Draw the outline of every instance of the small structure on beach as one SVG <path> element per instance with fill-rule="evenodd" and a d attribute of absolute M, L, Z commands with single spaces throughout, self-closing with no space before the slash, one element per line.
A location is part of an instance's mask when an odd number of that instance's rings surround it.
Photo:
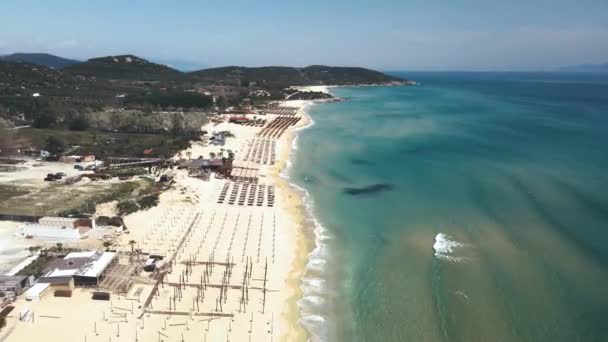
<path fill-rule="evenodd" d="M 192 160 L 181 163 L 178 167 L 180 169 L 190 169 L 192 170 L 203 171 L 220 172 L 224 167 L 224 162 L 220 159 L 207 159 L 201 158 L 199 159 Z"/>
<path fill-rule="evenodd" d="M 84 156 L 76 155 L 71 155 L 67 156 L 64 156 L 60 157 L 59 161 L 66 163 L 86 163 L 95 161 L 95 156 L 93 155 L 82 155 Z"/>
<path fill-rule="evenodd" d="M 18 234 L 24 237 L 32 237 L 43 238 L 60 239 L 75 240 L 80 239 L 88 232 L 96 226 L 93 220 L 84 218 L 49 217 L 43 217 L 39 219 L 38 223 L 27 223 L 23 224 L 18 227 Z"/>
<path fill-rule="evenodd" d="M 30 287 L 33 282 L 33 277 L 28 276 L 24 275 L 16 275 L 12 276 L 0 276 L 0 297 L 11 297 L 18 296 Z"/>
<path fill-rule="evenodd" d="M 39 282 L 34 285 L 26 291 L 24 295 L 25 295 L 26 300 L 31 301 L 39 301 L 45 293 L 49 290 L 50 286 L 48 283 L 41 283 Z"/>
<path fill-rule="evenodd" d="M 229 122 L 231 123 L 240 124 L 247 123 L 250 119 L 246 117 L 242 116 L 233 116 L 229 118 Z"/>
<path fill-rule="evenodd" d="M 98 285 L 104 276 L 104 272 L 116 261 L 116 253 L 111 252 L 90 251 L 86 252 L 76 252 L 70 253 L 63 258 L 52 261 L 47 267 L 43 275 L 38 282 L 53 284 L 55 289 L 60 289 L 65 290 L 73 288 L 73 286 L 83 286 Z"/>
<path fill-rule="evenodd" d="M 181 163 L 178 167 L 180 169 L 188 169 L 190 176 L 203 176 L 206 180 L 211 173 L 215 173 L 216 175 L 220 175 L 220 174 L 224 177 L 229 177 L 231 173 L 232 169 L 232 158 L 210 159 L 199 158 L 199 159 L 192 160 Z"/>

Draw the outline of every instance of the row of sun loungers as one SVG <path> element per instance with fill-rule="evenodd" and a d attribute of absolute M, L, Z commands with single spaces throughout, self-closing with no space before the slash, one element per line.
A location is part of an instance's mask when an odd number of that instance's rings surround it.
<path fill-rule="evenodd" d="M 263 128 L 258 134 L 259 137 L 274 138 L 278 138 L 291 126 L 296 124 L 301 118 L 301 117 L 280 116 L 271 121 L 269 125 Z"/>
<path fill-rule="evenodd" d="M 254 162 L 259 164 L 270 165 L 274 165 L 276 161 L 276 141 L 272 140 L 264 139 L 260 139 L 256 138 L 248 143 L 246 152 L 244 156 L 243 161 L 248 162 Z"/>
<path fill-rule="evenodd" d="M 263 127 L 266 125 L 267 121 L 266 119 L 258 119 L 254 120 L 250 120 L 242 124 L 244 126 Z"/>
<path fill-rule="evenodd" d="M 296 115 L 299 109 L 298 107 L 293 107 L 283 106 L 285 107 L 280 107 L 265 109 L 262 111 L 264 114 L 268 114 L 284 116 L 292 116 Z"/>
<path fill-rule="evenodd" d="M 275 190 L 274 186 L 261 185 L 250 183 L 234 183 L 226 182 L 220 192 L 217 202 L 219 204 L 225 204 L 229 191 L 230 193 L 227 204 L 231 205 L 248 206 L 254 206 L 262 207 L 266 201 L 266 206 L 273 207 L 275 198 Z"/>
<path fill-rule="evenodd" d="M 237 182 L 258 183 L 258 170 L 259 169 L 255 168 L 236 166 L 232 168 L 231 175 L 232 180 Z"/>

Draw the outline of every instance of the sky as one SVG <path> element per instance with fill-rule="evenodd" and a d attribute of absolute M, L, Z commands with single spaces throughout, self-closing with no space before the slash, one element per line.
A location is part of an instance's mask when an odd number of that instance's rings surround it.
<path fill-rule="evenodd" d="M 367 67 L 382 70 L 516 70 L 548 70 L 565 65 L 608 62 L 608 0 L 378 0 L 374 1 L 344 0 L 269 1 L 261 0 L 107 0 L 84 1 L 65 0 L 0 0 L 0 54 L 19 52 L 45 52 L 80 60 L 107 55 L 132 54 L 176 66 L 211 67 L 230 65 L 255 66 L 271 65 L 302 66 L 317 64 Z"/>

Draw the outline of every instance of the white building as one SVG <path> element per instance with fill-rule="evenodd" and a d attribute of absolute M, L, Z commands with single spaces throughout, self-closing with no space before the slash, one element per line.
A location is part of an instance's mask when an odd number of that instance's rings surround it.
<path fill-rule="evenodd" d="M 25 295 L 26 300 L 31 301 L 39 301 L 44 294 L 49 288 L 50 284 L 46 283 L 37 283 L 27 290 L 24 295 Z"/>
<path fill-rule="evenodd" d="M 86 233 L 95 227 L 94 220 L 78 218 L 52 217 L 42 217 L 38 223 L 27 223 L 23 224 L 18 227 L 18 234 L 24 237 L 47 238 L 51 239 L 72 240 L 77 240 L 83 238 Z"/>
<path fill-rule="evenodd" d="M 73 278 L 76 285 L 97 285 L 103 277 L 103 272 L 116 260 L 116 253 L 110 252 L 90 251 L 88 252 L 80 252 L 70 253 L 62 259 L 52 261 L 47 268 L 44 274 L 40 279 L 40 282 L 48 282 L 53 283 L 55 279 L 64 279 Z"/>

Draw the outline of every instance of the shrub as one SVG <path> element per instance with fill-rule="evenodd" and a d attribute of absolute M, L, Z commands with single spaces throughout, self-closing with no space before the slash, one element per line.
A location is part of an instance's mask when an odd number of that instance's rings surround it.
<path fill-rule="evenodd" d="M 122 216 L 129 215 L 127 214 L 133 213 L 139 210 L 138 206 L 134 201 L 130 200 L 123 200 L 125 201 L 121 201 L 117 204 L 118 214 Z"/>
<path fill-rule="evenodd" d="M 88 129 L 89 128 L 89 124 L 87 120 L 82 116 L 77 116 L 70 120 L 68 124 L 68 128 L 73 131 L 83 131 Z"/>
<path fill-rule="evenodd" d="M 159 199 L 159 195 L 157 194 L 151 194 L 153 195 L 148 195 L 141 198 L 137 203 L 142 210 L 148 209 L 154 207 L 158 205 Z"/>

